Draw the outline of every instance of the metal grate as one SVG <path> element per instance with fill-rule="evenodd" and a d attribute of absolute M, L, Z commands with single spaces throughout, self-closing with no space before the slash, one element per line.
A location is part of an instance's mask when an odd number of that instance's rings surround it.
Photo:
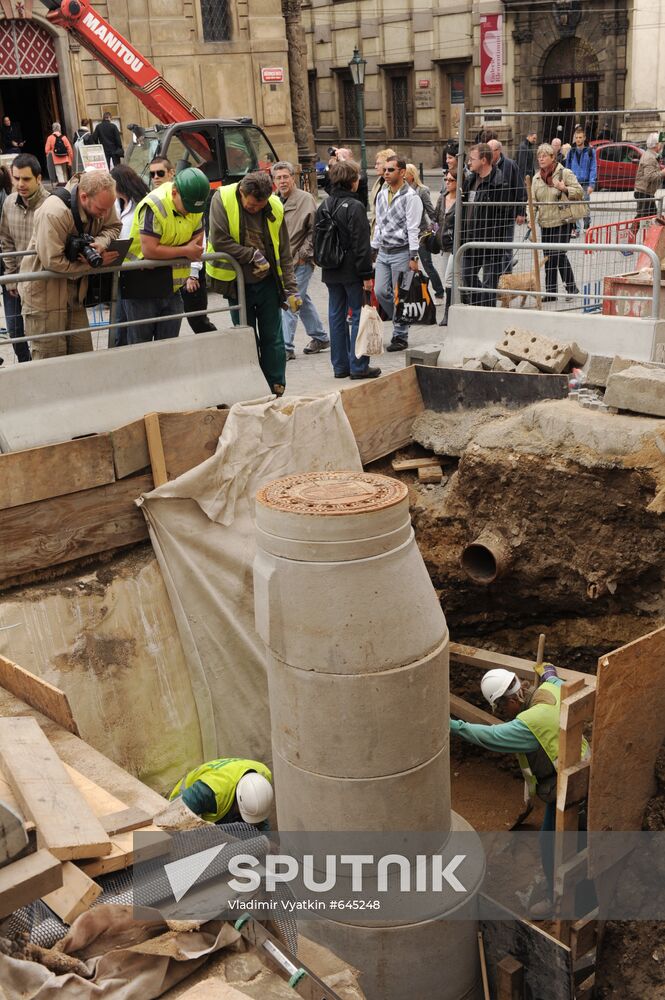
<path fill-rule="evenodd" d="M 344 79 L 343 82 L 343 134 L 348 138 L 357 138 L 359 134 L 356 101 L 355 86 L 352 81 Z"/>
<path fill-rule="evenodd" d="M 231 39 L 232 29 L 232 19 L 229 7 L 229 0 L 201 0 L 201 11 L 204 41 L 225 41 Z"/>
<path fill-rule="evenodd" d="M 391 78 L 394 134 L 394 138 L 409 138 L 409 114 L 408 91 L 408 80 L 406 76 L 395 76 Z"/>

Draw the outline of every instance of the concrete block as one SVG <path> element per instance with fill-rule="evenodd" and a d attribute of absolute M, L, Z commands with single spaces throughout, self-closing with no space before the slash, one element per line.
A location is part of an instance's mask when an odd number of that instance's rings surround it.
<path fill-rule="evenodd" d="M 470 359 L 467 361 L 465 361 L 462 367 L 466 370 L 479 371 L 485 370 L 485 369 L 482 363 L 479 359 Z"/>
<path fill-rule="evenodd" d="M 598 387 L 606 387 L 613 361 L 613 357 L 602 355 L 590 354 L 585 368 L 586 384 Z"/>
<path fill-rule="evenodd" d="M 406 352 L 405 361 L 405 367 L 414 364 L 436 367 L 441 350 L 441 344 L 428 344 L 415 347 L 409 347 Z"/>
<path fill-rule="evenodd" d="M 583 367 L 589 356 L 588 352 L 573 341 L 569 344 L 571 351 L 571 361 L 575 367 Z"/>
<path fill-rule="evenodd" d="M 642 414 L 665 417 L 665 368 L 648 368 L 641 364 L 610 375 L 605 396 L 605 405 Z"/>
<path fill-rule="evenodd" d="M 553 340 L 541 334 L 518 328 L 507 328 L 502 338 L 495 346 L 498 353 L 509 358 L 517 363 L 523 360 L 527 360 L 534 364 L 542 371 L 549 373 L 560 374 L 569 365 L 572 355 L 569 344 Z"/>
<path fill-rule="evenodd" d="M 637 359 L 630 359 L 619 356 L 615 356 L 612 361 L 608 377 L 626 370 L 631 367 L 638 365 L 651 370 L 665 370 L 665 364 L 663 363 L 642 361 Z"/>
<path fill-rule="evenodd" d="M 481 355 L 479 359 L 484 368 L 491 371 L 495 368 L 500 356 L 495 351 L 487 351 Z"/>
<path fill-rule="evenodd" d="M 528 361 L 521 361 L 515 369 L 517 373 L 524 374 L 539 374 L 540 372 L 538 368 L 535 365 Z"/>
<path fill-rule="evenodd" d="M 504 357 L 499 359 L 498 359 L 494 366 L 493 370 L 499 372 L 516 372 L 516 367 L 515 363 L 508 358 Z"/>

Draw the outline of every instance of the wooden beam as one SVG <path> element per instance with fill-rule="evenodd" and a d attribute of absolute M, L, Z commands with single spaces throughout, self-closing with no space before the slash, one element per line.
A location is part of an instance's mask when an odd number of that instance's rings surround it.
<path fill-rule="evenodd" d="M 577 988 L 575 995 L 575 1000 L 592 1000 L 595 992 L 595 971 Z"/>
<path fill-rule="evenodd" d="M 341 395 L 343 406 L 352 428 L 363 464 L 367 464 L 412 442 L 411 431 L 416 416 L 425 409 L 414 366 L 410 366 L 399 371 L 353 388 L 342 390 Z"/>
<path fill-rule="evenodd" d="M 121 479 L 150 467 L 150 461 L 144 419 L 139 419 L 122 426 L 110 432 L 112 444 L 114 466 L 116 478 Z"/>
<path fill-rule="evenodd" d="M 144 516 L 134 503 L 139 495 L 152 489 L 153 483 L 150 474 L 122 480 L 101 487 L 25 505 L 0 512 L 0 584 L 5 584 L 24 574 L 141 541 L 149 536 Z"/>
<path fill-rule="evenodd" d="M 40 678 L 4 657 L 0 655 L 0 686 L 7 690 L 73 734 L 80 735 L 75 721 L 67 695 L 61 690 L 44 679 Z"/>
<path fill-rule="evenodd" d="M 129 832 L 151 825 L 153 817 L 143 810 L 134 807 L 117 811 L 107 815 L 101 815 L 99 818 L 107 834 L 111 837 L 118 834 Z"/>
<path fill-rule="evenodd" d="M 153 480 L 156 488 L 166 483 L 168 479 L 159 422 L 159 414 L 154 412 L 145 415 L 144 419 Z"/>
<path fill-rule="evenodd" d="M 557 782 L 557 810 L 564 810 L 585 800 L 588 794 L 590 770 L 590 760 L 585 760 L 559 771 Z"/>
<path fill-rule="evenodd" d="M 110 434 L 102 434 L 56 444 L 0 454 L 0 510 L 7 509 L 112 483 L 115 479 L 112 444 Z"/>
<path fill-rule="evenodd" d="M 563 728 L 569 729 L 581 723 L 587 723 L 592 721 L 595 699 L 595 690 L 586 687 L 571 694 L 566 691 L 568 685 L 564 685 L 562 693 L 560 724 Z"/>
<path fill-rule="evenodd" d="M 598 915 L 597 909 L 585 917 L 573 923 L 571 927 L 571 949 L 574 961 L 595 948 L 597 941 Z"/>
<path fill-rule="evenodd" d="M 36 824 L 40 842 L 55 856 L 61 860 L 97 857 L 111 852 L 111 841 L 81 795 L 73 785 L 62 763 L 34 718 L 26 717 L 0 719 L 0 764 L 22 809 Z"/>
<path fill-rule="evenodd" d="M 42 900 L 61 920 L 70 925 L 76 917 L 89 909 L 92 904 L 102 893 L 102 888 L 90 878 L 76 865 L 71 862 L 65 862 L 62 866 L 62 886 L 54 891 L 42 896 Z"/>
<path fill-rule="evenodd" d="M 208 408 L 201 410 L 179 413 L 159 413 L 159 422 L 168 479 L 172 480 L 211 457 L 216 451 L 218 440 L 222 432 L 229 414 L 229 409 Z"/>
<path fill-rule="evenodd" d="M 62 866 L 59 860 L 48 851 L 42 849 L 26 857 L 0 868 L 0 919 L 4 918 L 18 909 L 35 901 L 45 894 L 57 889 L 62 885 Z"/>
<path fill-rule="evenodd" d="M 490 725 L 497 725 L 501 720 L 455 695 L 450 694 L 449 701 L 450 713 L 460 719 L 466 722 Z"/>
<path fill-rule="evenodd" d="M 536 678 L 535 669 L 535 662 L 512 656 L 457 643 L 450 642 L 450 660 L 454 662 L 476 667 L 485 671 L 497 667 L 505 668 L 514 672 L 519 677 L 532 681 Z M 583 679 L 590 688 L 595 688 L 596 677 L 566 668 L 557 667 L 558 674 L 564 681 Z"/>
<path fill-rule="evenodd" d="M 486 960 L 482 932 L 477 932 L 479 954 L 483 991 L 483 1000 L 491 1000 L 488 977 Z"/>
<path fill-rule="evenodd" d="M 497 967 L 497 1000 L 523 1000 L 524 992 L 524 968 L 521 962 L 509 955 L 498 962 Z"/>
<path fill-rule="evenodd" d="M 559 865 L 555 865 L 554 878 L 554 886 L 555 894 L 564 898 L 574 891 L 578 884 L 586 879 L 588 875 L 588 867 L 589 853 L 587 848 L 574 855 L 567 861 Z"/>
<path fill-rule="evenodd" d="M 427 457 L 407 459 L 392 459 L 391 466 L 394 471 L 412 471 L 417 470 L 422 467 L 426 467 L 433 464 L 438 461 L 437 456 L 433 455 Z"/>
<path fill-rule="evenodd" d="M 443 475 L 441 466 L 437 464 L 431 464 L 431 465 L 420 467 L 418 470 L 418 479 L 420 483 L 431 484 L 438 484 L 442 482 Z"/>

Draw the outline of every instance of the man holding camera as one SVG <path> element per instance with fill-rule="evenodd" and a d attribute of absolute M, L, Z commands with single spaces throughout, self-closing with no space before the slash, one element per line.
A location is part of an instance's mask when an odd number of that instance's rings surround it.
<path fill-rule="evenodd" d="M 110 242 L 119 237 L 121 226 L 115 207 L 115 182 L 107 171 L 92 171 L 83 175 L 78 185 L 73 186 L 68 200 L 56 195 L 48 197 L 35 214 L 33 235 L 27 249 L 29 254 L 22 259 L 20 272 L 51 271 L 61 274 L 63 278 L 51 277 L 17 284 L 21 298 L 26 336 L 77 329 L 90 326 L 84 303 L 87 289 L 87 277 L 92 267 L 99 266 L 98 255 L 104 266 L 112 265 L 117 259 L 117 252 L 108 250 Z M 93 350 L 90 331 L 71 335 L 31 341 L 32 361 Z"/>

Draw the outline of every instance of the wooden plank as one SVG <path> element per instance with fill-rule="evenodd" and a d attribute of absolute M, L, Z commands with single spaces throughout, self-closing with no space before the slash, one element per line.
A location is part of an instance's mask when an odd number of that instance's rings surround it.
<path fill-rule="evenodd" d="M 482 932 L 478 930 L 477 935 L 482 982 L 483 990 L 483 1000 L 491 1000 L 485 954 Z"/>
<path fill-rule="evenodd" d="M 67 695 L 61 690 L 43 679 L 38 677 L 10 660 L 0 655 L 0 685 L 31 706 L 75 735 L 80 735 L 75 721 Z"/>
<path fill-rule="evenodd" d="M 578 884 L 586 879 L 588 874 L 589 851 L 586 849 L 574 855 L 567 861 L 555 866 L 554 879 L 554 886 L 555 894 L 564 898 L 574 891 Z"/>
<path fill-rule="evenodd" d="M 418 470 L 419 468 L 428 466 L 432 464 L 436 461 L 436 457 L 433 455 L 428 457 L 407 459 L 393 459 L 391 463 L 393 471 L 407 471 Z"/>
<path fill-rule="evenodd" d="M 573 922 L 571 929 L 571 950 L 573 954 L 573 960 L 576 961 L 580 956 L 584 955 L 595 948 L 597 943 L 598 911 L 596 908 L 592 913 L 577 921 Z"/>
<path fill-rule="evenodd" d="M 457 643 L 450 642 L 450 661 L 488 670 L 498 666 L 513 671 L 518 676 L 533 682 L 536 677 L 535 670 L 535 662 L 512 656 Z M 591 689 L 595 689 L 596 677 L 567 668 L 557 667 L 558 674 L 565 681 L 572 681 L 583 679 Z"/>
<path fill-rule="evenodd" d="M 450 713 L 460 719 L 466 722 L 494 725 L 498 724 L 501 720 L 455 695 L 450 694 L 449 699 L 449 703 Z"/>
<path fill-rule="evenodd" d="M 564 770 L 577 764 L 580 760 L 584 730 L 588 723 L 582 721 L 571 727 L 565 728 L 561 728 L 559 740 L 559 766 Z"/>
<path fill-rule="evenodd" d="M 145 415 L 144 420 L 153 479 L 155 487 L 161 486 L 168 481 L 163 446 L 161 436 L 159 420 L 159 414 L 153 412 Z"/>
<path fill-rule="evenodd" d="M 564 810 L 586 799 L 588 794 L 590 770 L 590 760 L 585 760 L 558 772 L 557 787 L 557 810 Z"/>
<path fill-rule="evenodd" d="M 427 484 L 437 484 L 441 482 L 443 477 L 442 469 L 440 465 L 430 465 L 428 466 L 420 467 L 418 470 L 418 478 L 419 482 Z"/>
<path fill-rule="evenodd" d="M 523 1000 L 524 990 L 524 965 L 509 955 L 499 961 L 497 965 L 497 981 L 498 985 L 497 1000 Z"/>
<path fill-rule="evenodd" d="M 152 824 L 152 816 L 144 811 L 134 807 L 117 811 L 107 815 L 98 816 L 107 834 L 112 837 L 118 834 L 132 831 Z"/>
<path fill-rule="evenodd" d="M 0 763 L 20 805 L 36 824 L 40 842 L 60 860 L 96 857 L 111 852 L 111 843 L 101 825 L 71 781 L 62 763 L 34 718 L 0 718 Z"/>
<path fill-rule="evenodd" d="M 61 920 L 70 925 L 76 917 L 87 910 L 102 892 L 102 888 L 90 878 L 76 865 L 71 862 L 65 862 L 62 866 L 62 886 L 54 891 L 42 896 L 42 900 Z"/>
<path fill-rule="evenodd" d="M 414 365 L 399 371 L 356 387 L 342 390 L 341 395 L 343 405 L 356 439 L 363 464 L 367 464 L 412 442 L 411 434 L 414 418 L 425 409 Z"/>
<path fill-rule="evenodd" d="M 107 433 L 56 444 L 0 454 L 0 510 L 7 509 L 112 483 L 115 479 L 111 438 Z"/>
<path fill-rule="evenodd" d="M 150 461 L 144 419 L 139 419 L 122 426 L 110 432 L 112 444 L 114 466 L 116 478 L 121 479 L 150 467 Z"/>
<path fill-rule="evenodd" d="M 62 866 L 59 860 L 47 850 L 42 849 L 0 869 L 0 919 L 4 918 L 19 908 L 35 901 L 45 894 L 57 889 L 62 885 Z"/>
<path fill-rule="evenodd" d="M 595 971 L 576 989 L 575 1000 L 592 1000 L 595 992 Z"/>
<path fill-rule="evenodd" d="M 247 994 L 238 990 L 228 983 L 224 982 L 218 977 L 209 978 L 197 983 L 184 992 L 179 994 L 179 1000 L 247 1000 Z"/>
<path fill-rule="evenodd" d="M 481 922 L 491 996 L 496 997 L 498 989 L 498 963 L 509 954 L 524 966 L 524 993 L 540 1000 L 573 1000 L 573 965 L 571 950 L 540 927 L 518 918 L 510 911 L 492 902 L 492 913 L 502 909 L 506 916 Z"/>
<path fill-rule="evenodd" d="M 115 482 L 101 487 L 25 505 L 0 512 L 0 584 L 28 572 L 53 566 L 144 540 L 149 536 L 144 517 L 134 502 L 140 494 L 151 490 L 154 482 L 149 474 Z"/>
<path fill-rule="evenodd" d="M 562 700 L 560 722 L 561 726 L 567 729 L 574 727 L 579 723 L 591 722 L 593 716 L 595 696 L 595 691 L 590 688 L 581 689 L 569 695 L 566 690 L 567 684 L 562 692 Z"/>
<path fill-rule="evenodd" d="M 206 409 L 181 413 L 159 413 L 159 422 L 168 479 L 172 480 L 211 457 L 216 451 L 217 443 L 229 414 L 229 409 L 206 408 Z"/>

